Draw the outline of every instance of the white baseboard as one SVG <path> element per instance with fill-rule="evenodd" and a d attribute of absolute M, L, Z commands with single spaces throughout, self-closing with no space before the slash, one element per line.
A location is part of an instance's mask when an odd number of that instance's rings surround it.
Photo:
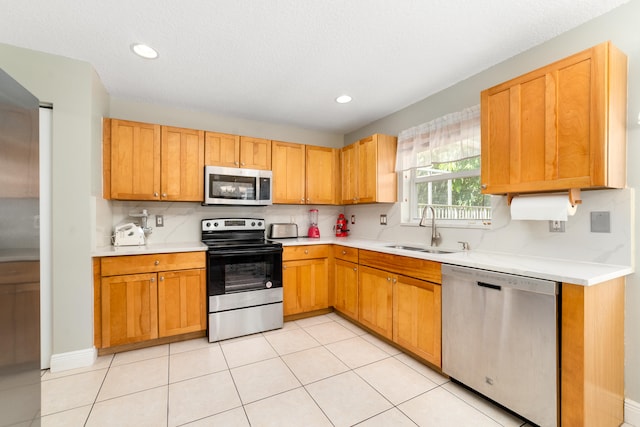
<path fill-rule="evenodd" d="M 625 399 L 624 417 L 625 423 L 629 424 L 635 427 L 640 426 L 640 403 L 634 401 L 629 399 Z"/>
<path fill-rule="evenodd" d="M 93 348 L 58 354 L 52 354 L 51 359 L 50 368 L 51 372 L 58 372 L 78 368 L 90 366 L 94 363 L 97 358 L 97 350 Z"/>

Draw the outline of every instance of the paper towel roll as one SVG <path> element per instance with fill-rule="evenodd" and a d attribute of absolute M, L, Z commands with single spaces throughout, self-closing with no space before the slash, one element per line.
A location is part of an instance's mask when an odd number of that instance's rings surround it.
<path fill-rule="evenodd" d="M 566 221 L 569 216 L 573 216 L 577 210 L 577 206 L 571 206 L 567 193 L 559 195 L 546 195 L 524 196 L 514 197 L 511 202 L 511 218 L 517 220 L 553 220 Z"/>

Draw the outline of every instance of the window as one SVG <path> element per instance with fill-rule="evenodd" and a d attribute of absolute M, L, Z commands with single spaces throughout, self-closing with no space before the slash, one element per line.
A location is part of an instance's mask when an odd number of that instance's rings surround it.
<path fill-rule="evenodd" d="M 491 216 L 490 197 L 482 194 L 480 188 L 480 138 L 479 106 L 453 113 L 400 133 L 398 144 L 398 158 L 397 171 L 402 175 L 402 222 L 406 224 L 416 224 L 420 222 L 425 206 L 432 206 L 439 224 L 455 227 L 484 226 L 490 224 Z M 427 217 L 431 219 L 431 211 L 427 210 Z"/>

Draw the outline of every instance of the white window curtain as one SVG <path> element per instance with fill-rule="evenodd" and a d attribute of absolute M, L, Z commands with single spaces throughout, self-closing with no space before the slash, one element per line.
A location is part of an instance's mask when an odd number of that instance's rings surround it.
<path fill-rule="evenodd" d="M 408 129 L 401 132 L 398 137 L 396 171 L 399 172 L 420 167 L 427 167 L 434 164 L 451 162 L 480 155 L 480 104 L 440 117 L 431 121 Z"/>

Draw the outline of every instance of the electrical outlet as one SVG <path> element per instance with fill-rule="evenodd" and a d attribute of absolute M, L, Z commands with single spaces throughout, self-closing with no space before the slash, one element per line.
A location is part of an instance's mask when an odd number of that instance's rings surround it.
<path fill-rule="evenodd" d="M 552 232 L 565 232 L 565 221 L 554 220 L 550 220 L 549 223 L 549 231 Z"/>
<path fill-rule="evenodd" d="M 164 225 L 164 220 L 163 215 L 156 215 L 155 217 L 156 223 L 156 227 L 163 227 Z"/>
<path fill-rule="evenodd" d="M 351 224 L 355 224 L 356 220 L 355 215 L 351 215 Z"/>
<path fill-rule="evenodd" d="M 380 224 L 382 225 L 386 225 L 387 223 L 387 215 L 385 214 L 381 214 L 380 217 Z"/>

